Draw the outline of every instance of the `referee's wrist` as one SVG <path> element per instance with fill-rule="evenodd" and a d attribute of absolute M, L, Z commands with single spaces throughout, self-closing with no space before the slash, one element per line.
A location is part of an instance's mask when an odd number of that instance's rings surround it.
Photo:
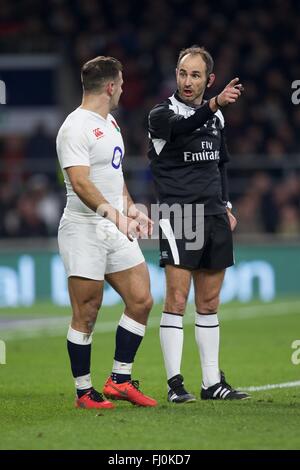
<path fill-rule="evenodd" d="M 226 208 L 231 211 L 233 206 L 232 207 L 232 203 L 230 201 L 226 201 L 225 204 Z"/>
<path fill-rule="evenodd" d="M 218 100 L 218 96 L 220 95 L 216 95 L 215 97 L 215 101 L 216 105 L 218 108 L 223 107 L 219 104 Z"/>
<path fill-rule="evenodd" d="M 218 109 L 222 107 L 219 103 L 218 100 L 218 96 L 220 95 L 217 95 L 211 99 L 209 103 L 210 107 L 210 109 L 214 112 L 218 111 Z"/>

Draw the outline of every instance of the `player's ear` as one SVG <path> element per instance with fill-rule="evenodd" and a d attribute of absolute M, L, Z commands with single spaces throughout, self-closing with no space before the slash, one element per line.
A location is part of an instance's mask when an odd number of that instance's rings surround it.
<path fill-rule="evenodd" d="M 211 73 L 207 79 L 207 85 L 206 85 L 208 88 L 212 86 L 215 80 L 215 74 Z"/>
<path fill-rule="evenodd" d="M 109 82 L 107 84 L 106 90 L 109 96 L 112 96 L 114 92 L 114 87 L 115 85 L 113 81 Z"/>

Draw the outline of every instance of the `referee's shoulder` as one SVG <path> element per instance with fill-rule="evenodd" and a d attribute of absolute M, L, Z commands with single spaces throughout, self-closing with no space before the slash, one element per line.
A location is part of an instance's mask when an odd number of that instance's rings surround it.
<path fill-rule="evenodd" d="M 160 103 L 156 104 L 150 111 L 148 116 L 149 120 L 149 122 L 158 120 L 159 119 L 168 113 L 170 109 L 171 102 L 168 98 Z"/>

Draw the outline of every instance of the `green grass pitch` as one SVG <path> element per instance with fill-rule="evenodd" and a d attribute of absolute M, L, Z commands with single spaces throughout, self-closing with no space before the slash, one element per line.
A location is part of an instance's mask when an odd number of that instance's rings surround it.
<path fill-rule="evenodd" d="M 0 319 L 6 317 L 57 317 L 57 329 L 33 330 L 16 333 L 3 330 L 0 334 L 0 339 L 6 340 L 7 356 L 7 365 L 0 365 L 0 449 L 181 449 L 300 449 L 299 423 L 300 419 L 300 387 L 281 388 L 252 392 L 252 399 L 241 402 L 202 402 L 199 398 L 201 379 L 200 365 L 194 337 L 192 306 L 186 316 L 184 332 L 185 338 L 182 371 L 187 389 L 199 397 L 196 403 L 177 405 L 166 403 L 166 384 L 158 334 L 158 328 L 161 305 L 156 305 L 152 312 L 150 324 L 134 365 L 133 378 L 140 380 L 142 390 L 160 401 L 156 409 L 137 408 L 126 402 L 116 402 L 115 410 L 78 410 L 73 407 L 74 389 L 65 345 L 66 325 L 60 322 L 70 310 L 42 304 L 31 308 L 0 311 Z M 294 365 L 291 360 L 293 340 L 300 340 L 300 299 L 283 299 L 270 304 L 254 303 L 246 305 L 236 304 L 226 305 L 220 308 L 221 338 L 221 366 L 225 371 L 228 382 L 237 387 L 260 386 L 300 380 L 300 365 Z M 94 387 L 101 391 L 102 386 L 111 369 L 114 347 L 114 329 L 123 308 L 119 306 L 111 308 L 104 308 L 100 315 L 93 341 L 92 372 Z"/>

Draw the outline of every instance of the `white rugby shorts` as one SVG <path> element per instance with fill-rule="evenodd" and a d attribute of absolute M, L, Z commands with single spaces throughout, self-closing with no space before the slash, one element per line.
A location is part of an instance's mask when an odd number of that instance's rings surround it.
<path fill-rule="evenodd" d="M 118 230 L 114 224 L 107 220 L 97 223 L 99 224 L 74 222 L 63 217 L 60 224 L 58 232 L 58 239 L 59 251 L 63 261 L 65 268 L 68 277 L 75 276 L 96 280 L 104 280 L 104 276 L 111 273 L 118 272 L 131 268 L 145 261 L 137 240 L 129 241 L 127 237 Z"/>

